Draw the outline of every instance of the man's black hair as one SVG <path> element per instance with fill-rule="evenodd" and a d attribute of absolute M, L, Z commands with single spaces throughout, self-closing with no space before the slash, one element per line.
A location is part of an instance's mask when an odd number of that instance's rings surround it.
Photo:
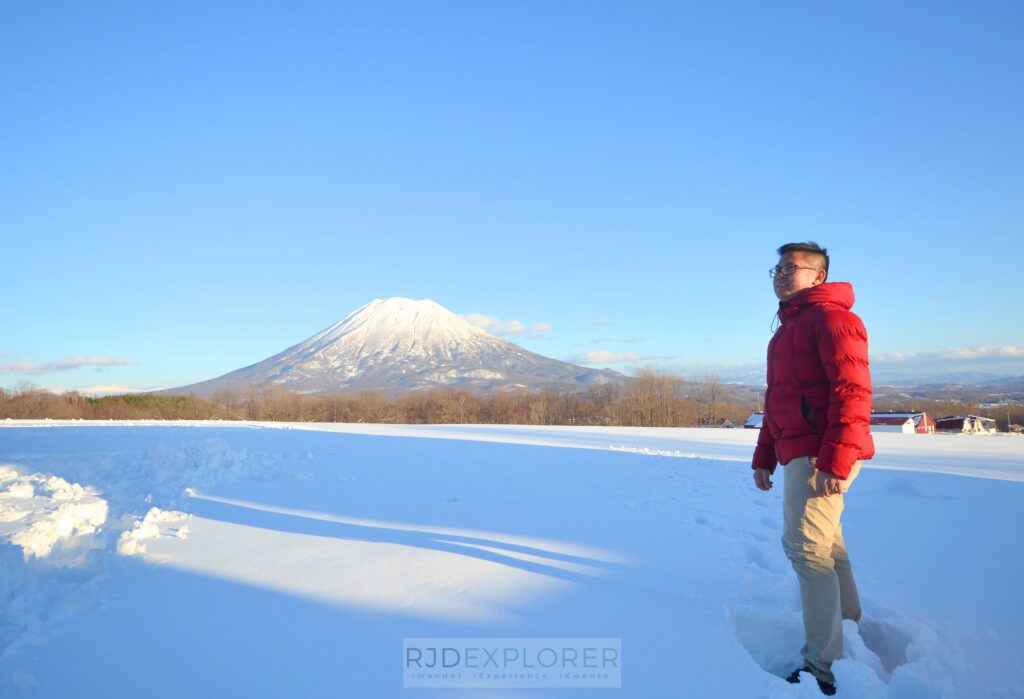
<path fill-rule="evenodd" d="M 829 268 L 829 258 L 827 249 L 822 247 L 813 241 L 798 243 L 788 243 L 778 248 L 777 253 L 780 256 L 792 252 L 802 252 L 819 255 L 824 259 L 823 267 L 825 272 L 825 279 L 827 280 Z"/>

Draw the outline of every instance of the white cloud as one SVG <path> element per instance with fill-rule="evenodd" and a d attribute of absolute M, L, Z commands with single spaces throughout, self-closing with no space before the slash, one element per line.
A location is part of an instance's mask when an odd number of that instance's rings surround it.
<path fill-rule="evenodd" d="M 162 390 L 163 387 L 147 387 L 112 384 L 98 384 L 80 387 L 60 385 L 49 385 L 45 386 L 29 385 L 24 387 L 56 394 L 61 394 L 74 391 L 80 394 L 96 397 L 110 395 L 130 394 Z"/>
<path fill-rule="evenodd" d="M 613 324 L 599 315 L 595 314 L 588 317 L 592 324 L 597 327 L 605 327 Z"/>
<path fill-rule="evenodd" d="M 529 339 L 537 339 L 545 333 L 551 330 L 551 325 L 547 323 L 533 323 L 528 325 L 518 320 L 502 321 L 496 318 L 477 313 L 463 314 L 463 318 L 472 324 L 496 335 L 515 336 L 527 334 Z"/>
<path fill-rule="evenodd" d="M 994 346 L 958 347 L 926 352 L 896 352 L 871 355 L 873 379 L 877 382 L 887 382 L 925 377 L 942 377 L 956 374 L 971 373 L 989 374 L 994 377 L 1024 374 L 1024 347 L 1011 345 Z"/>
<path fill-rule="evenodd" d="M 639 361 L 644 358 L 637 353 L 627 352 L 614 352 L 603 350 L 595 350 L 597 351 L 586 352 L 575 356 L 570 360 L 576 363 L 589 364 L 611 363 L 622 362 Z"/>
<path fill-rule="evenodd" d="M 918 353 L 908 352 L 892 352 L 888 353 L 878 354 L 871 355 L 870 359 L 874 362 L 899 362 L 913 359 L 919 357 Z"/>
<path fill-rule="evenodd" d="M 137 360 L 125 358 L 113 358 L 101 356 L 92 356 L 88 357 L 75 357 L 46 362 L 34 362 L 16 361 L 0 364 L 0 374 L 6 373 L 29 374 L 44 374 L 68 371 L 84 367 L 92 366 L 96 367 L 130 365 L 138 364 Z"/>
<path fill-rule="evenodd" d="M 137 393 L 153 391 L 161 389 L 154 387 L 144 387 L 113 384 L 98 384 L 94 385 L 71 389 L 85 395 L 96 396 Z"/>
<path fill-rule="evenodd" d="M 475 313 L 469 313 L 462 316 L 466 321 L 475 326 L 485 329 L 487 329 L 497 322 L 496 320 L 486 315 Z"/>
<path fill-rule="evenodd" d="M 999 347 L 983 346 L 972 348 L 952 348 L 939 352 L 939 356 L 946 359 L 967 359 L 990 358 L 1024 358 L 1024 347 L 1008 345 Z"/>
<path fill-rule="evenodd" d="M 895 352 L 872 355 L 870 360 L 880 362 L 901 362 L 917 360 L 948 360 L 952 361 L 961 360 L 988 359 L 1007 359 L 1012 360 L 1024 358 L 1024 346 L 1005 345 L 1003 346 L 981 346 L 970 348 L 949 348 L 932 352 Z"/>
<path fill-rule="evenodd" d="M 1024 359 L 1024 347 L 1013 345 L 1004 345 L 998 346 L 982 345 L 978 347 L 951 347 L 933 352 L 888 352 L 871 355 L 871 361 L 884 362 L 900 362 L 925 361 L 936 362 L 974 359 L 1011 360 Z"/>

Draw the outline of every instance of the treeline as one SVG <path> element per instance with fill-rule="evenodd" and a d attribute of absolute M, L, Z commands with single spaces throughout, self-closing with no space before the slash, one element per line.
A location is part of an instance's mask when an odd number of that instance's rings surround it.
<path fill-rule="evenodd" d="M 0 389 L 0 419 L 87 419 L 242 420 L 306 422 L 348 422 L 414 424 L 443 424 L 447 423 L 681 427 L 718 424 L 729 419 L 740 426 L 760 404 L 758 392 L 721 383 L 714 374 L 692 381 L 673 374 L 642 370 L 624 386 L 605 384 L 581 393 L 523 390 L 480 395 L 458 390 L 438 390 L 391 396 L 377 392 L 302 395 L 276 388 L 258 388 L 246 391 L 223 391 L 211 397 L 136 394 L 90 397 L 73 392 L 54 394 L 28 385 L 14 390 Z M 875 400 L 874 411 L 926 411 L 934 417 L 972 413 L 995 419 L 1003 432 L 1009 424 L 1024 424 L 1024 405 L 987 406 L 971 401 L 880 396 Z"/>
<path fill-rule="evenodd" d="M 196 396 L 134 395 L 90 397 L 71 392 L 56 395 L 33 387 L 12 391 L 0 389 L 0 418 L 233 420 L 390 423 L 405 424 L 452 423 L 677 427 L 716 424 L 727 418 L 741 425 L 755 408 L 751 401 L 734 399 L 713 374 L 692 382 L 670 373 L 640 371 L 626 386 L 598 385 L 583 393 L 547 391 L 512 391 L 481 395 L 455 390 L 437 390 L 392 396 L 376 392 L 302 395 L 275 388 L 258 388 L 246 391 L 223 391 L 207 399 Z"/>

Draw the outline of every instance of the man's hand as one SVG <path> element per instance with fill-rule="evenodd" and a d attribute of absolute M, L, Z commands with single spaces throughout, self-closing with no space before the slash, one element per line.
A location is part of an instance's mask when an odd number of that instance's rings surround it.
<path fill-rule="evenodd" d="M 816 496 L 823 496 L 838 495 L 842 494 L 845 486 L 845 481 L 829 473 L 821 471 L 816 471 L 815 479 L 814 492 Z"/>
<path fill-rule="evenodd" d="M 754 470 L 753 476 L 756 487 L 761 490 L 768 491 L 774 486 L 770 478 L 771 474 L 769 470 L 764 468 L 759 468 Z"/>

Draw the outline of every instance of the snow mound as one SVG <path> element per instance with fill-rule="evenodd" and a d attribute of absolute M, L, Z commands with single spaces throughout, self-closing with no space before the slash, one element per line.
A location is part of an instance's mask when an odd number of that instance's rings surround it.
<path fill-rule="evenodd" d="M 257 453 L 242 449 L 233 449 L 224 438 L 214 437 L 183 444 L 160 445 L 140 453 L 120 455 L 102 468 L 92 468 L 92 476 L 116 489 L 118 500 L 124 504 L 127 511 L 132 511 L 142 498 L 148 503 L 155 499 L 170 507 L 180 504 L 185 490 L 190 487 L 205 489 L 222 483 L 265 480 L 280 475 L 280 465 L 285 455 L 274 453 Z"/>
<path fill-rule="evenodd" d="M 55 554 L 62 557 L 62 563 L 74 563 L 84 551 L 94 547 L 93 536 L 106 521 L 108 513 L 108 503 L 93 489 L 69 482 L 59 477 L 37 473 L 23 475 L 9 466 L 0 466 L 0 541 L 9 542 L 20 547 L 26 560 L 33 557 L 42 558 Z"/>
<path fill-rule="evenodd" d="M 97 577 L 102 571 L 103 527 L 108 517 L 108 504 L 95 490 L 56 476 L 36 472 L 26 474 L 10 465 L 0 465 L 0 623 L 0 649 L 4 657 L 19 654 L 22 646 L 38 644 L 44 640 L 49 623 L 73 616 L 94 607 L 98 598 L 95 591 Z M 27 689 L 35 686 L 30 675 L 15 673 L 10 682 L 17 688 Z"/>
<path fill-rule="evenodd" d="M 190 486 L 207 488 L 226 482 L 263 480 L 280 475 L 282 461 L 301 462 L 301 456 L 284 452 L 250 452 L 245 449 L 234 449 L 222 438 L 206 438 L 188 442 L 163 445 L 140 451 L 118 451 L 71 455 L 45 453 L 34 461 L 0 464 L 0 658 L 21 655 L 24 648 L 46 642 L 54 623 L 94 610 L 101 604 L 103 581 L 109 576 L 118 554 L 129 556 L 146 552 L 146 543 L 162 536 L 187 537 L 188 527 L 180 524 L 188 515 L 173 508 L 180 501 L 187 501 Z M 23 689 L 31 685 L 8 676 L 6 680 Z"/>
<path fill-rule="evenodd" d="M 188 526 L 180 526 L 173 530 L 169 525 L 186 519 L 191 515 L 178 511 L 167 511 L 153 506 L 141 521 L 137 521 L 132 529 L 122 532 L 117 544 L 117 552 L 123 555 L 134 555 L 146 552 L 145 541 L 155 539 L 165 535 L 171 535 L 183 539 L 187 537 Z"/>

